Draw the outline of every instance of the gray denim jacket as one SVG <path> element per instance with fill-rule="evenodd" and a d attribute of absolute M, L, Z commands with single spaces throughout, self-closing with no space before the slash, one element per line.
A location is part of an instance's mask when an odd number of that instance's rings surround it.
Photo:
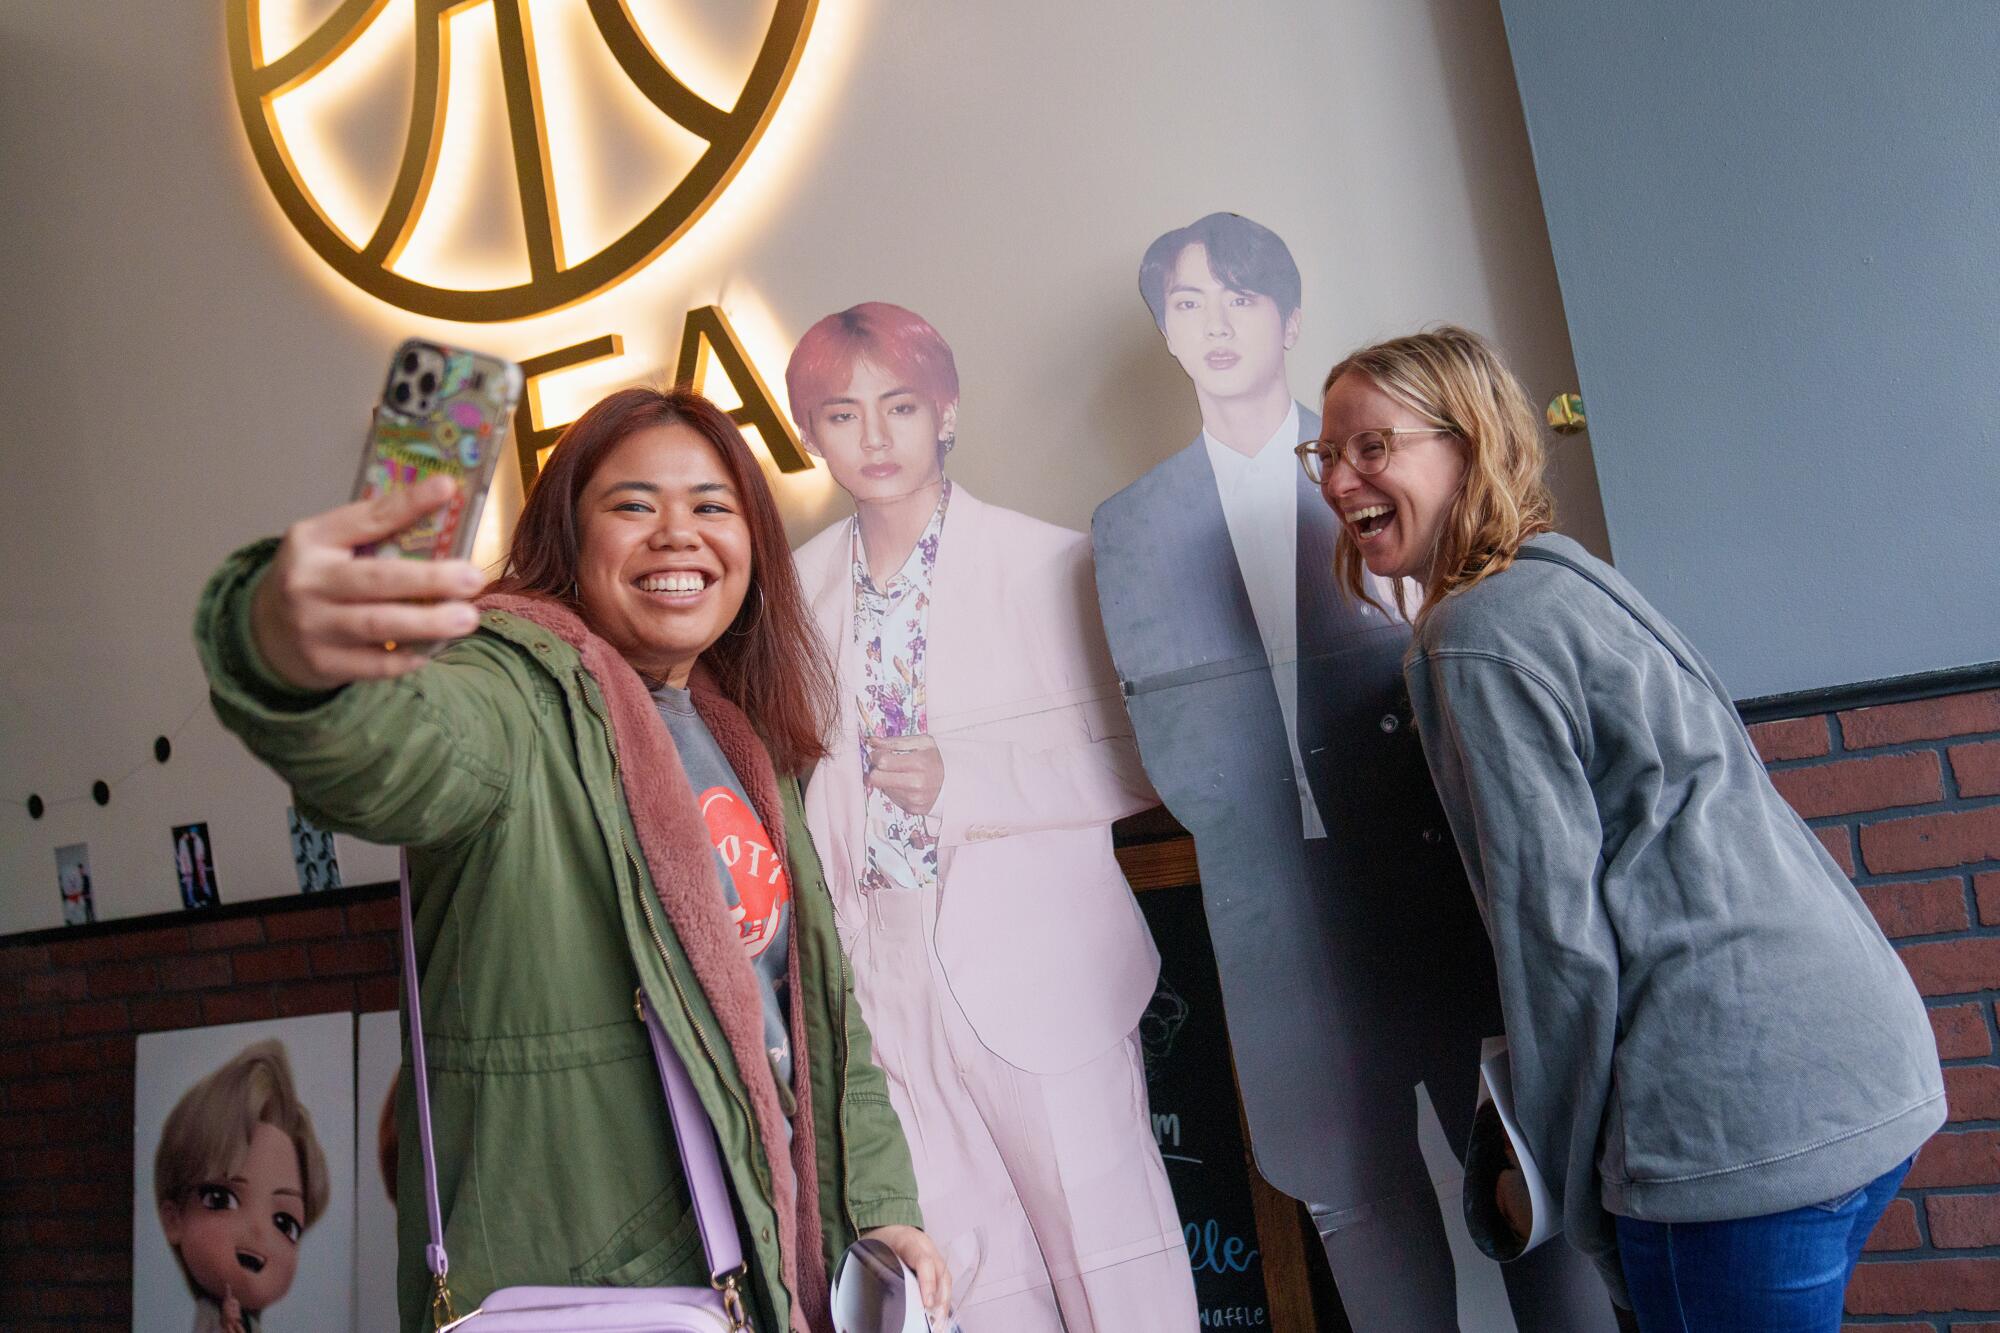
<path fill-rule="evenodd" d="M 1923 1000 L 1853 886 L 1772 785 L 1720 680 L 1619 574 L 1564 537 L 1544 534 L 1525 544 L 1514 566 L 1442 602 L 1423 625 L 1405 670 L 1427 757 L 1493 942 L 1522 1129 L 1559 1205 L 1570 1242 L 1594 1257 L 1620 1291 L 1611 1214 L 1662 1222 L 1719 1220 L 1773 1213 L 1833 1198 L 1876 1178 L 1913 1153 L 1944 1120 L 1944 1090 Z"/>

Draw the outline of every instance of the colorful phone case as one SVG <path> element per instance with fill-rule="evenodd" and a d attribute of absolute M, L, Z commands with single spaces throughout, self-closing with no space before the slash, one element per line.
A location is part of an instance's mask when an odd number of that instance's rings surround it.
<path fill-rule="evenodd" d="M 398 347 L 373 420 L 354 490 L 355 499 L 368 499 L 388 491 L 409 487 L 436 473 L 450 476 L 461 484 L 454 502 L 394 537 L 356 548 L 357 554 L 425 559 L 466 558 L 473 544 L 489 483 L 507 441 L 510 423 L 524 383 L 521 367 L 505 360 L 413 338 Z M 407 399 L 396 402 L 399 387 Z M 435 382 L 422 387 L 426 374 Z"/>

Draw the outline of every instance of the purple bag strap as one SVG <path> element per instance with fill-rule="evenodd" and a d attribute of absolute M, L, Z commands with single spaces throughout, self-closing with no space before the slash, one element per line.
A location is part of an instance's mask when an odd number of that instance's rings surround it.
<path fill-rule="evenodd" d="M 411 1047 L 429 1237 L 425 1257 L 427 1267 L 441 1288 L 449 1270 L 449 1260 L 444 1244 L 436 1174 L 418 969 L 415 956 L 408 855 L 399 854 L 401 949 L 406 1012 Z"/>
<path fill-rule="evenodd" d="M 688 1186 L 713 1286 L 720 1290 L 727 1279 L 744 1272 L 743 1254 L 717 1138 L 686 1069 L 642 989 L 634 1003 L 645 1026 L 662 1082 L 677 1147 Z M 403 979 L 411 1046 L 429 1238 L 426 1266 L 441 1286 L 449 1270 L 438 1195 L 418 973 L 415 953 L 408 857 L 400 856 L 400 906 Z"/>
<path fill-rule="evenodd" d="M 708 1265 L 712 1285 L 720 1289 L 728 1277 L 744 1273 L 744 1261 L 731 1198 L 715 1130 L 702 1105 L 679 1054 L 671 1044 L 649 998 L 640 989 L 636 1002 L 643 1017 L 661 1076 L 677 1147 Z"/>

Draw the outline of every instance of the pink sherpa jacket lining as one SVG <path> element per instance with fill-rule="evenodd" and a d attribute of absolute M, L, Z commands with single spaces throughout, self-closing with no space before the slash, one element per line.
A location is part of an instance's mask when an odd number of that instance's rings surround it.
<path fill-rule="evenodd" d="M 819 1211 L 815 1123 L 807 1058 L 793 1060 L 795 1108 L 787 1147 L 786 1120 L 765 1045 L 760 986 L 726 907 L 711 842 L 677 752 L 644 681 L 610 644 L 592 632 L 572 609 L 549 598 L 495 593 L 479 600 L 481 609 L 505 612 L 539 625 L 574 647 L 606 700 L 625 796 L 646 865 L 667 919 L 717 1019 L 748 1095 L 758 1134 L 770 1163 L 791 1160 L 792 1172 L 771 1171 L 773 1202 L 779 1218 L 783 1284 L 791 1296 L 793 1333 L 829 1333 L 832 1321 Z M 695 707 L 736 774 L 779 854 L 788 864 L 785 815 L 771 758 L 748 719 L 698 666 L 690 684 Z M 789 965 L 790 1023 L 794 1052 L 807 1051 L 794 911 Z"/>

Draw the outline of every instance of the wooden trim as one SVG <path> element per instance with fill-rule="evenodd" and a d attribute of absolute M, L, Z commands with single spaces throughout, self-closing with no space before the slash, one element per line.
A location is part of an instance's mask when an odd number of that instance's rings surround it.
<path fill-rule="evenodd" d="M 1190 836 L 1183 835 L 1179 837 L 1116 847 L 1116 855 L 1127 880 L 1135 891 L 1143 891 L 1190 886 L 1199 883 L 1194 841 Z"/>
<path fill-rule="evenodd" d="M 311 893 L 298 892 L 237 901 L 199 909 L 177 909 L 164 912 L 115 918 L 78 925 L 65 925 L 0 936 L 0 947 L 67 941 L 255 916 L 259 917 L 315 908 L 338 907 L 396 896 L 399 886 L 395 880 L 322 890 Z"/>

